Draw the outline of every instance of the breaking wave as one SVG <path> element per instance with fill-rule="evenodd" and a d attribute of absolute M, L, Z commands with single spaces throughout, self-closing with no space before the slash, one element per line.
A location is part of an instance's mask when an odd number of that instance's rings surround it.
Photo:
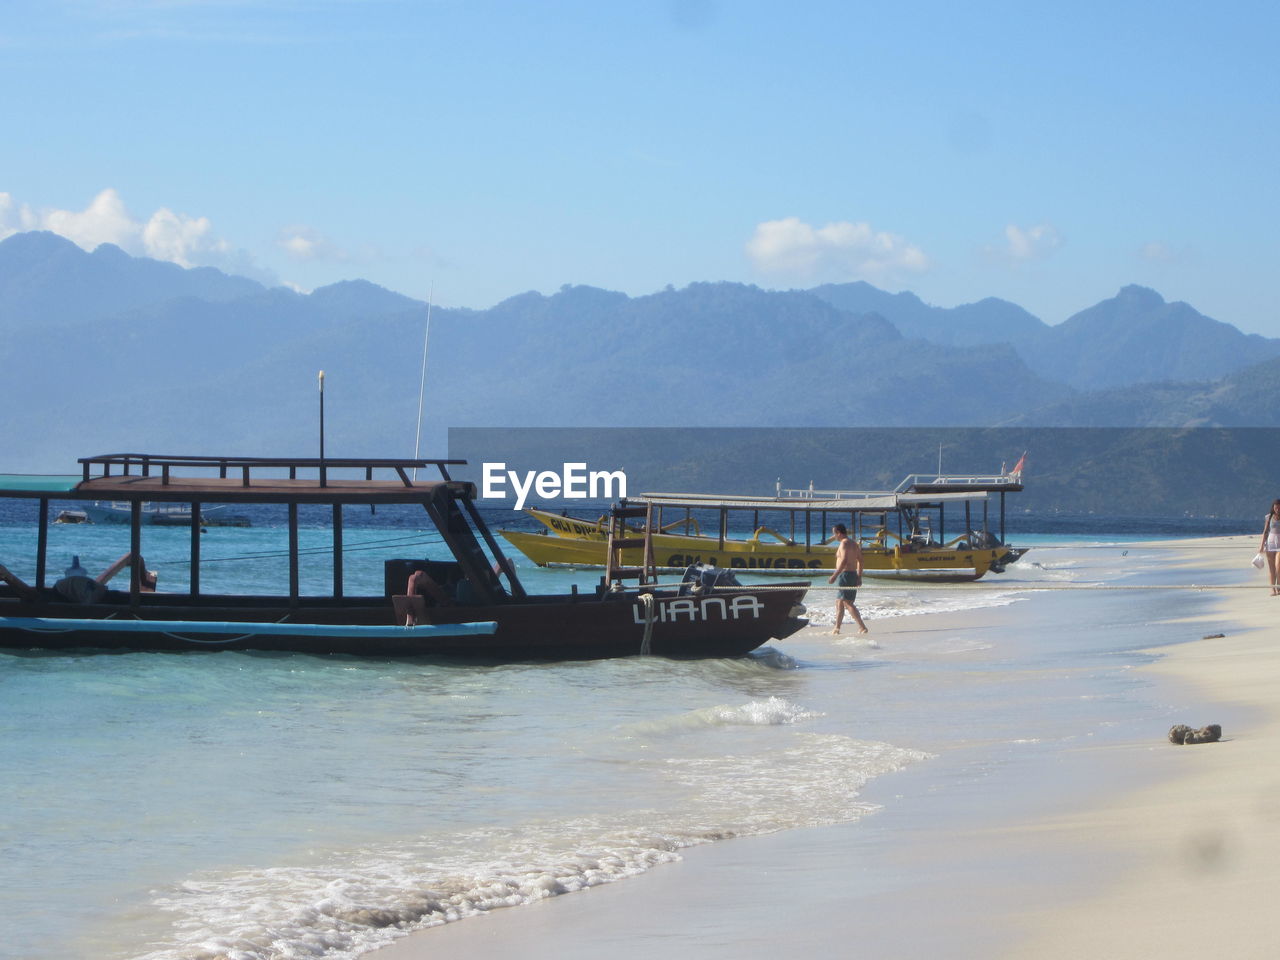
<path fill-rule="evenodd" d="M 198 876 L 156 896 L 152 904 L 172 917 L 166 941 L 138 960 L 279 960 L 299 957 L 352 958 L 414 931 L 621 880 L 680 859 L 682 850 L 723 839 L 854 820 L 877 808 L 857 798 L 867 781 L 930 756 L 920 751 L 830 734 L 803 734 L 788 748 L 744 755 L 697 758 L 652 758 L 644 762 L 686 792 L 686 799 L 667 810 L 639 810 L 607 817 L 585 817 L 474 830 L 448 837 L 420 837 L 333 855 L 318 865 L 272 867 Z M 775 698 L 737 708 L 708 708 L 709 722 L 758 724 L 791 723 L 813 715 Z"/>

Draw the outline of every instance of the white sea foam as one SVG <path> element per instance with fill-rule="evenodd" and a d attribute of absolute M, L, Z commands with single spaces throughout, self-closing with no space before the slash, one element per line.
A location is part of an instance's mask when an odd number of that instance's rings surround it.
<path fill-rule="evenodd" d="M 1005 606 L 1024 600 L 1014 589 L 999 592 L 956 591 L 934 588 L 935 592 L 925 593 L 893 590 L 880 593 L 866 593 L 860 596 L 857 605 L 864 619 L 868 621 L 936 613 L 959 612 Z M 835 621 L 836 602 L 834 594 L 811 593 L 806 598 L 807 616 L 812 626 L 832 626 Z"/>
<path fill-rule="evenodd" d="M 821 716 L 823 714 L 807 710 L 780 697 L 772 696 L 762 700 L 756 700 L 735 706 L 723 704 L 699 709 L 682 714 L 658 718 L 628 725 L 619 732 L 626 736 L 657 736 L 670 733 L 716 727 L 745 726 L 765 726 L 794 724 Z"/>
<path fill-rule="evenodd" d="M 790 724 L 822 715 L 806 710 L 776 696 L 738 706 L 719 705 L 699 712 L 710 723 L 728 725 L 748 725 L 761 726 Z"/>
<path fill-rule="evenodd" d="M 648 759 L 643 763 L 687 792 L 687 799 L 667 810 L 643 810 L 612 817 L 584 817 L 505 828 L 476 829 L 448 837 L 424 837 L 334 855 L 321 865 L 246 870 L 195 877 L 156 897 L 153 905 L 173 915 L 167 941 L 138 960 L 271 960 L 300 957 L 353 958 L 409 932 L 620 880 L 680 858 L 683 849 L 727 838 L 853 820 L 877 808 L 857 798 L 866 781 L 930 756 L 919 751 L 829 734 L 803 734 L 788 748 L 742 755 Z M 787 723 L 804 713 L 783 702 L 726 709 L 727 722 Z"/>
<path fill-rule="evenodd" d="M 874 635 L 870 634 L 862 635 L 857 633 L 856 628 L 848 626 L 847 621 L 844 630 L 841 634 L 832 638 L 830 642 L 833 646 L 863 648 L 873 650 L 881 649 L 881 645 Z"/>
<path fill-rule="evenodd" d="M 1059 561 L 1031 561 L 1028 566 L 1033 569 L 1043 574 L 1050 575 L 1068 576 L 1072 573 L 1080 570 L 1083 566 L 1079 560 L 1061 560 Z"/>

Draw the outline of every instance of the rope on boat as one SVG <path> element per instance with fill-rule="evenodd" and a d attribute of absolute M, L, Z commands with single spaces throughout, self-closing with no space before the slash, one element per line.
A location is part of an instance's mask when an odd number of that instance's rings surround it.
<path fill-rule="evenodd" d="M 251 633 L 224 639 L 208 639 L 196 637 L 180 636 L 174 633 L 167 632 L 162 635 L 172 639 L 187 643 L 208 646 L 225 645 L 251 639 L 258 635 Z M 285 623 L 290 615 L 286 614 L 274 623 Z"/>
<path fill-rule="evenodd" d="M 653 626 L 655 615 L 655 601 L 653 593 L 644 593 L 639 596 L 645 611 L 644 630 L 640 648 L 640 656 L 648 656 L 651 652 L 651 642 Z"/>

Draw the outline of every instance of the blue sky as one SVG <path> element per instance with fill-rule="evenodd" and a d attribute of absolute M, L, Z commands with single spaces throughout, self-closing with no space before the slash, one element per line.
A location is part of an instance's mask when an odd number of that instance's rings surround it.
<path fill-rule="evenodd" d="M 210 264 L 307 289 L 354 276 L 443 304 L 485 307 L 516 293 L 582 283 L 639 294 L 701 280 L 733 280 L 783 288 L 859 279 L 947 306 L 995 295 L 1017 302 L 1053 324 L 1135 282 L 1251 332 L 1280 336 L 1272 267 L 1276 260 L 1280 16 L 1272 4 L 1112 3 L 763 3 L 726 0 L 634 0 L 624 3 L 342 0 L 5 0 L 0 27 L 0 121 L 0 235 L 34 227 L 54 228 L 87 246 L 110 238 L 128 249 L 190 264 Z"/>

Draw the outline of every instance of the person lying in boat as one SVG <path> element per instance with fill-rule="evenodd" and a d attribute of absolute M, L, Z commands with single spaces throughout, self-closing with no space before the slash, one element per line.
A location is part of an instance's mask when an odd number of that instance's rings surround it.
<path fill-rule="evenodd" d="M 154 593 L 158 582 L 157 572 L 147 570 L 144 559 L 140 556 L 130 552 L 123 555 L 96 578 L 91 577 L 80 565 L 78 556 L 73 558 L 73 564 L 66 570 L 63 578 L 54 583 L 53 589 L 61 598 L 76 603 L 98 603 L 105 599 L 108 592 L 107 583 L 122 570 L 136 564 L 140 571 L 140 590 L 146 593 Z"/>
<path fill-rule="evenodd" d="M 140 554 L 126 553 L 95 579 L 104 586 L 125 567 L 131 567 L 136 563 L 140 569 L 141 591 L 151 593 L 156 591 L 158 580 L 157 572 L 146 569 L 145 561 Z"/>

